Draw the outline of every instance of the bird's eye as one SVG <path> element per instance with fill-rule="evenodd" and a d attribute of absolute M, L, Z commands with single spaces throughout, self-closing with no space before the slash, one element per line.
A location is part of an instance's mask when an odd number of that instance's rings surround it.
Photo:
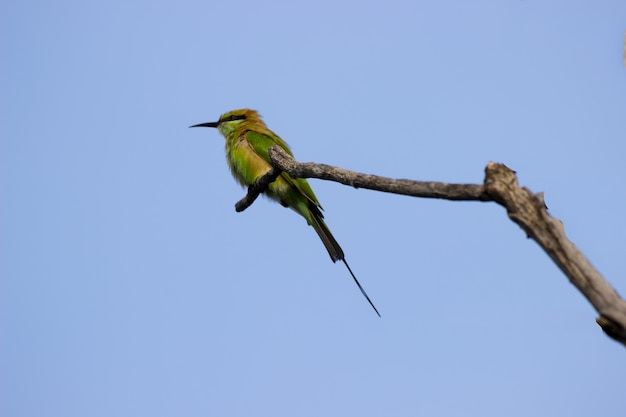
<path fill-rule="evenodd" d="M 244 120 L 246 119 L 245 115 L 230 115 L 222 120 L 222 122 L 227 122 L 239 120 Z"/>

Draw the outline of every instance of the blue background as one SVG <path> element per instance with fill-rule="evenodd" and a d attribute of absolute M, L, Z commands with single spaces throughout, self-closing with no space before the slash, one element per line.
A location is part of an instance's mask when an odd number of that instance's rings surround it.
<path fill-rule="evenodd" d="M 625 1 L 332 1 L 301 2 L 25 1 L 0 5 L 1 78 L 0 207 L 0 415 L 5 416 L 556 416 L 625 416 L 625 349 L 605 336 L 594 322 L 597 313 L 542 251 L 496 204 L 427 200 L 354 189 L 330 182 L 310 181 L 326 211 L 326 219 L 356 273 L 383 315 L 376 317 L 341 264 L 333 264 L 312 229 L 296 214 L 262 198 L 241 214 L 233 206 L 245 193 L 232 179 L 224 161 L 223 139 L 215 130 L 186 128 L 191 124 L 212 121 L 228 110 L 249 106 L 262 112 L 268 125 L 290 144 L 297 158 L 390 177 L 479 184 L 488 161 L 502 162 L 517 171 L 521 184 L 544 194 L 551 214 L 563 221 L 568 235 L 618 291 L 626 292 L 626 202 L 625 181 L 626 95 L 623 50 L 626 9 Z"/>

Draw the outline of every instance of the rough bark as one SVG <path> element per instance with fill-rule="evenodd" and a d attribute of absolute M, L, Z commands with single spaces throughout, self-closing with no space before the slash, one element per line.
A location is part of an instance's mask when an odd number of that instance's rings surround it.
<path fill-rule="evenodd" d="M 519 186 L 515 172 L 502 164 L 489 163 L 485 169 L 484 184 L 453 184 L 437 182 L 415 181 L 403 179 L 394 179 L 359 173 L 323 164 L 297 162 L 281 148 L 276 146 L 271 148 L 269 153 L 274 167 L 250 186 L 246 196 L 236 204 L 236 211 L 244 211 L 266 188 L 283 171 L 295 178 L 315 178 L 334 181 L 357 188 L 362 188 L 417 197 L 465 201 L 494 201 L 505 208 L 510 219 L 521 227 L 529 237 L 536 241 L 540 246 L 564 273 L 570 281 L 587 299 L 600 315 L 596 321 L 607 335 L 626 347 L 626 302 L 600 274 L 570 240 L 566 236 L 562 222 L 548 214 L 542 193 L 535 194 L 525 187 Z"/>

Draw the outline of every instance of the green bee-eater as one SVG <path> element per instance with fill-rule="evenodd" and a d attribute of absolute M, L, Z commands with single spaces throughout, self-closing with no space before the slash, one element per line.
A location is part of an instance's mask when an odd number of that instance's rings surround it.
<path fill-rule="evenodd" d="M 226 140 L 226 154 L 229 167 L 236 180 L 243 186 L 252 185 L 256 179 L 271 169 L 269 150 L 271 146 L 279 146 L 289 154 L 293 156 L 287 144 L 276 134 L 267 127 L 258 112 L 248 109 L 232 110 L 220 116 L 219 121 L 194 125 L 189 127 L 216 127 Z M 378 311 L 355 276 L 345 259 L 344 252 L 329 230 L 323 219 L 322 208 L 311 187 L 305 179 L 294 179 L 283 171 L 276 180 L 269 185 L 265 194 L 285 207 L 289 207 L 305 218 L 308 224 L 313 227 L 321 239 L 333 262 L 341 260 L 345 265 L 362 293 L 378 315 Z"/>

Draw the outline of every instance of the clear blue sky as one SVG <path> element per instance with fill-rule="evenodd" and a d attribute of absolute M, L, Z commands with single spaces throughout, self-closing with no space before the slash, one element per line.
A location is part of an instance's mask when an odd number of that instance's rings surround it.
<path fill-rule="evenodd" d="M 624 163 L 626 131 L 626 72 L 622 58 L 626 2 L 507 0 L 500 1 L 163 2 L 5 1 L 0 7 L 0 228 L 0 416 L 44 416 L 536 416 L 625 416 L 626 350 L 600 332 L 594 310 L 550 260 L 495 204 L 439 201 L 388 195 L 312 179 L 311 183 L 326 210 L 326 218 L 351 265 L 383 315 L 376 317 L 341 264 L 333 264 L 312 229 L 294 213 L 262 198 L 242 214 L 233 209 L 244 192 L 231 177 L 224 160 L 223 139 L 214 129 L 188 129 L 188 125 L 215 120 L 225 111 L 246 106 L 261 111 L 268 125 L 290 144 L 297 158 L 393 177 L 479 184 L 488 161 L 503 162 L 517 171 L 521 184 L 544 194 L 551 213 L 564 222 L 567 233 L 619 292 L 626 295 L 626 201 Z"/>

